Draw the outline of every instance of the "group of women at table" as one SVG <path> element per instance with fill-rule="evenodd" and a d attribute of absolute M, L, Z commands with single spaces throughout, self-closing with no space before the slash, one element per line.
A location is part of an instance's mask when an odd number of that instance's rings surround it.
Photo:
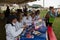
<path fill-rule="evenodd" d="M 21 34 L 24 29 L 33 24 L 35 23 L 33 22 L 39 19 L 40 19 L 39 13 L 34 14 L 36 13 L 30 13 L 32 14 L 28 13 L 24 15 L 21 13 L 18 15 L 20 16 L 12 15 L 9 16 L 7 21 L 8 21 L 6 25 L 5 24 L 6 34 L 6 40 L 17 40 L 17 37 Z M 39 11 L 38 9 L 37 11 Z"/>
<path fill-rule="evenodd" d="M 17 38 L 20 34 L 21 36 L 21 34 L 25 28 L 27 28 L 29 26 L 34 24 L 34 22 L 39 20 L 40 18 L 40 14 L 39 16 L 40 13 L 38 9 L 36 12 L 28 13 L 24 13 L 26 14 L 20 13 L 18 16 L 14 15 L 10 15 L 7 20 L 7 24 L 5 25 L 6 33 L 6 40 L 17 40 Z M 54 8 L 52 7 L 50 7 L 50 11 L 46 14 L 45 19 L 46 17 L 45 23 L 46 21 L 46 26 L 50 25 L 51 27 L 52 23 L 50 23 L 49 19 L 53 19 L 52 22 L 54 20 L 55 16 Z"/>

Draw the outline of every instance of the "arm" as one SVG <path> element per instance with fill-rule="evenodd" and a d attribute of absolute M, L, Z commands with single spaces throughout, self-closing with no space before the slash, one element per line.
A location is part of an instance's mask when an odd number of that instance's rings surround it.
<path fill-rule="evenodd" d="M 9 29 L 11 30 L 9 30 L 13 37 L 18 37 L 16 36 L 20 35 L 23 30 L 23 28 L 22 28 L 17 31 L 10 26 Z"/>

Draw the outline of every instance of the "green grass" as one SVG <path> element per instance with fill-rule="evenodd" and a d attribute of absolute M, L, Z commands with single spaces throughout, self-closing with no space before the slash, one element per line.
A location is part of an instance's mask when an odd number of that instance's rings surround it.
<path fill-rule="evenodd" d="M 58 40 L 60 40 L 60 17 L 56 18 L 55 19 L 55 20 L 53 24 L 53 29 L 56 35 L 57 39 Z"/>
<path fill-rule="evenodd" d="M 47 12 L 45 9 L 44 11 L 42 11 L 40 12 L 40 16 L 41 18 L 45 17 L 45 16 Z"/>
<path fill-rule="evenodd" d="M 53 23 L 53 29 L 56 35 L 57 39 L 58 40 L 60 40 L 60 17 L 56 17 Z M 41 11 L 40 16 L 42 18 L 46 15 L 47 11 Z"/>

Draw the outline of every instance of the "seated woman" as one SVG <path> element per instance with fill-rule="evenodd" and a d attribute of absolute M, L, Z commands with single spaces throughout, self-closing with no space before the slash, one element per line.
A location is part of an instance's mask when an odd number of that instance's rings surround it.
<path fill-rule="evenodd" d="M 32 18 L 29 13 L 28 15 L 27 13 L 27 16 L 23 17 L 23 22 L 27 24 L 25 25 L 29 25 L 28 26 L 32 24 Z"/>
<path fill-rule="evenodd" d="M 26 26 L 27 25 L 23 23 L 23 18 L 21 14 L 20 16 L 18 16 L 17 20 L 18 20 L 16 24 L 17 30 L 21 28 L 25 28 Z"/>
<path fill-rule="evenodd" d="M 17 29 L 15 25 L 16 25 L 17 20 L 16 16 L 13 15 L 9 16 L 8 21 L 9 22 L 5 25 L 6 33 L 6 40 L 16 40 L 17 39 L 17 35 L 18 36 L 22 33 L 23 29 L 24 28 L 22 28 L 18 30 Z"/>
<path fill-rule="evenodd" d="M 32 11 L 31 18 L 32 16 L 32 21 L 36 21 L 36 20 L 40 19 L 40 14 L 39 16 L 40 12 L 38 9 L 37 11 L 33 12 Z"/>
<path fill-rule="evenodd" d="M 35 13 L 32 13 L 31 16 L 32 17 L 32 21 L 35 21 Z"/>
<path fill-rule="evenodd" d="M 35 16 L 36 20 L 40 19 L 40 10 L 38 10 L 35 12 Z"/>

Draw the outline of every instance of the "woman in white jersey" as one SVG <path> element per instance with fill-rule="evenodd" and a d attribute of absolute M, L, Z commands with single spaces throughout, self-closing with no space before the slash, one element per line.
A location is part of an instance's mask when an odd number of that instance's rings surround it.
<path fill-rule="evenodd" d="M 25 25 L 29 25 L 28 26 L 32 24 L 32 18 L 28 12 L 27 16 L 24 16 L 23 18 L 23 22 L 27 24 Z"/>
<path fill-rule="evenodd" d="M 23 21 L 23 16 L 21 15 L 19 16 L 18 16 L 17 20 L 18 20 L 16 24 L 17 30 L 21 28 L 25 28 L 26 27 L 26 23 L 25 25 Z"/>
<path fill-rule="evenodd" d="M 35 13 L 35 18 L 36 20 L 40 19 L 40 10 L 37 10 Z"/>
<path fill-rule="evenodd" d="M 17 40 L 17 36 L 19 36 L 23 30 L 23 28 L 22 28 L 18 30 L 17 30 L 15 25 L 17 21 L 16 16 L 12 15 L 10 16 L 9 16 L 8 20 L 9 22 L 5 25 L 6 33 L 6 40 Z"/>

